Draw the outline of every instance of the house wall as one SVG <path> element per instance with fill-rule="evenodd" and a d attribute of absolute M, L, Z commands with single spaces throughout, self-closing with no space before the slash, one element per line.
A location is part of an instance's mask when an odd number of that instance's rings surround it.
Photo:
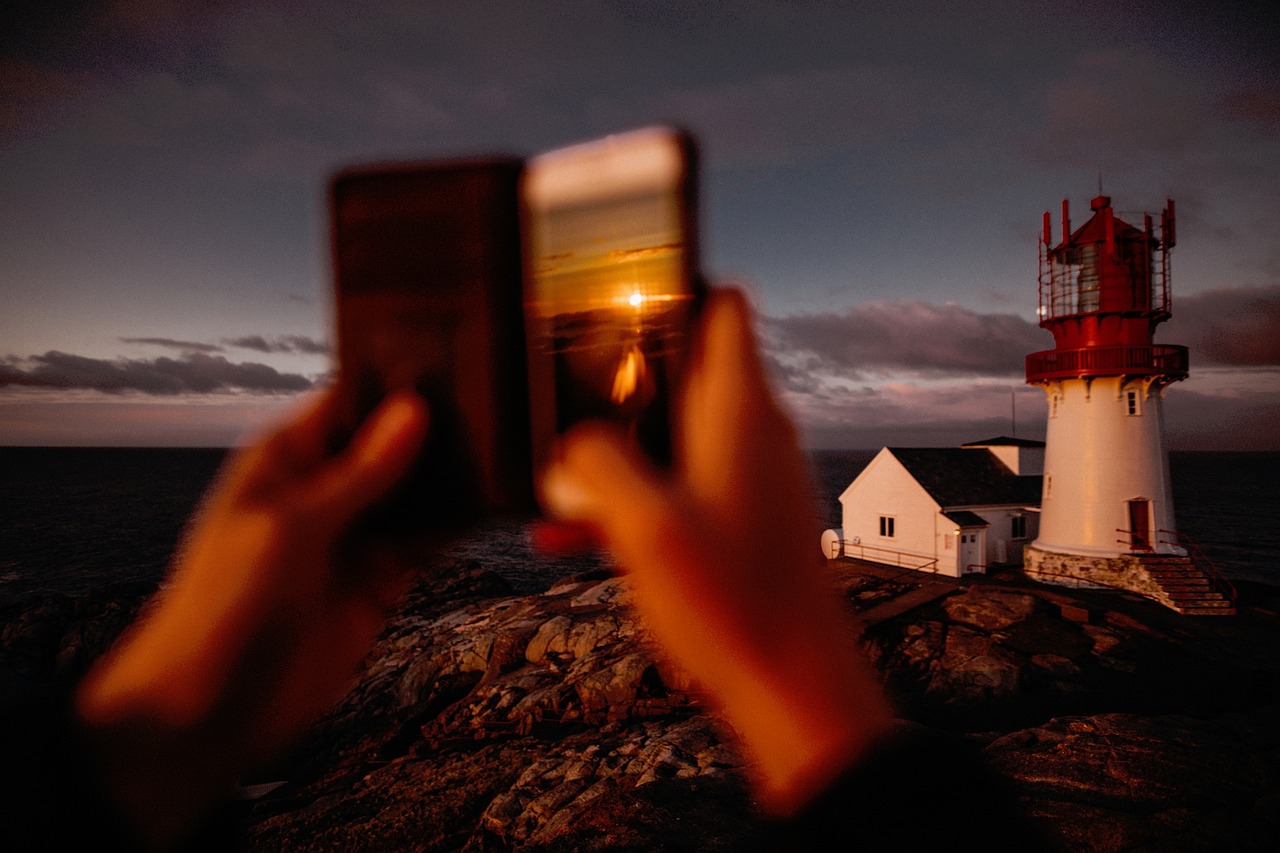
<path fill-rule="evenodd" d="M 1003 464 L 1015 474 L 1022 476 L 1042 475 L 1044 467 L 1045 449 L 1003 445 L 982 445 L 990 452 Z"/>
<path fill-rule="evenodd" d="M 973 512 L 988 522 L 989 526 L 986 530 L 986 541 L 985 562 L 989 564 L 996 563 L 1010 565 L 1022 565 L 1024 546 L 1030 544 L 1039 535 L 1039 513 L 1024 510 L 1019 507 L 999 506 L 962 507 Z M 1020 515 L 1026 518 L 1026 535 L 1020 538 L 1013 537 L 1013 519 Z M 954 537 L 955 524 L 951 522 L 951 532 Z M 961 509 L 956 506 L 947 509 Z"/>
<path fill-rule="evenodd" d="M 844 536 L 846 543 L 846 555 L 886 563 L 916 568 L 937 559 L 939 572 L 956 575 L 954 547 L 944 553 L 950 560 L 943 560 L 943 535 L 950 535 L 954 525 L 941 525 L 938 505 L 887 449 L 883 449 L 840 496 Z M 880 535 L 881 517 L 894 519 L 894 536 Z"/>

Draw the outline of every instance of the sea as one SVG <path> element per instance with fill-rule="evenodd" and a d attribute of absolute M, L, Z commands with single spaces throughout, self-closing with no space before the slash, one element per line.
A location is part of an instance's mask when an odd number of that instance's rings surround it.
<path fill-rule="evenodd" d="M 0 447 L 0 606 L 60 593 L 72 594 L 120 582 L 158 583 L 163 577 L 186 524 L 228 453 L 225 449 L 161 448 L 48 448 Z M 1169 454 L 1178 530 L 1190 536 L 1227 577 L 1280 585 L 1280 491 L 1280 452 L 1175 451 Z M 592 553 L 570 558 L 549 557 L 532 548 L 523 520 L 500 521 L 477 529 L 453 545 L 447 557 L 474 560 L 506 577 L 520 593 L 540 591 L 555 579 L 600 566 L 604 559 Z M 808 454 L 820 513 L 814 521 L 814 549 L 824 528 L 840 526 L 838 496 L 875 454 L 872 450 L 820 450 Z"/>

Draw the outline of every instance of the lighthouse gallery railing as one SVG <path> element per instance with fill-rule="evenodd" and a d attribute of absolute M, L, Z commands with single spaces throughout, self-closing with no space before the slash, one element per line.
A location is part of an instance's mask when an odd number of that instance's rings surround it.
<path fill-rule="evenodd" d="M 1162 375 L 1174 379 L 1186 378 L 1188 371 L 1188 349 L 1184 345 L 1152 345 L 1134 346 L 1103 346 L 1061 350 L 1057 349 L 1033 353 L 1026 357 L 1026 375 L 1029 382 L 1092 376 L 1121 375 Z"/>

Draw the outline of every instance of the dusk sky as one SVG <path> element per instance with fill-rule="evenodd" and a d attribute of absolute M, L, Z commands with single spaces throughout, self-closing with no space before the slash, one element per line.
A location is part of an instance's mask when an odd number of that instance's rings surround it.
<path fill-rule="evenodd" d="M 658 121 L 688 126 L 702 142 L 704 265 L 712 278 L 742 283 L 754 298 L 778 386 L 812 447 L 952 444 L 1009 432 L 1013 398 L 1019 437 L 1043 437 L 1044 394 L 1022 382 L 1024 355 L 1053 345 L 1036 323 L 1037 238 L 1043 213 L 1070 198 L 1073 224 L 1083 224 L 1100 185 L 1124 220 L 1177 200 L 1178 244 L 1172 255 L 1173 315 L 1156 340 L 1191 347 L 1191 378 L 1168 389 L 1165 410 L 1171 448 L 1280 449 L 1280 34 L 1274 3 L 1112 2 L 561 2 L 117 2 L 7 3 L 0 22 L 0 444 L 228 445 L 249 439 L 329 375 L 332 314 L 324 189 L 330 171 L 352 163 L 498 152 L 525 154 Z"/>

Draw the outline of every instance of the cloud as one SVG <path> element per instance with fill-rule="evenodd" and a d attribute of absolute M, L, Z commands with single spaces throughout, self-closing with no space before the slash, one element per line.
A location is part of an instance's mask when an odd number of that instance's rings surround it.
<path fill-rule="evenodd" d="M 1044 438 L 1046 407 L 1041 391 L 1012 382 L 958 379 L 935 385 L 907 382 L 894 382 L 845 388 L 829 388 L 820 393 L 783 392 L 783 401 L 799 425 L 807 447 L 872 448 L 884 445 L 913 446 L 954 445 L 999 434 L 1013 434 L 1028 438 Z M 1011 422 L 1016 412 L 1016 426 Z"/>
<path fill-rule="evenodd" d="M 185 341 L 160 337 L 122 337 L 118 339 L 124 343 L 158 346 L 176 349 L 187 352 L 222 352 L 223 348 L 214 344 Z"/>
<path fill-rule="evenodd" d="M 983 314 L 952 304 L 938 305 L 918 300 L 866 302 L 840 312 L 826 312 L 764 319 L 765 344 L 787 387 L 803 391 L 818 376 L 858 379 L 871 375 L 903 372 L 928 376 L 1021 376 L 1026 354 L 1051 347 L 1051 340 L 1036 324 L 1012 314 Z"/>
<path fill-rule="evenodd" d="M 891 144 L 899 145 L 921 127 L 926 117 L 946 106 L 946 96 L 926 79 L 889 68 L 856 68 L 770 75 L 738 82 L 685 90 L 653 97 L 645 110 L 656 115 L 670 115 L 699 128 L 721 165 L 754 166 L 765 164 L 793 163 L 842 151 L 876 149 Z M 635 109 L 614 105 L 616 110 Z"/>
<path fill-rule="evenodd" d="M 84 389 L 113 393 L 135 391 L 150 395 L 207 394 L 241 391 L 253 393 L 292 393 L 306 390 L 314 386 L 312 381 L 298 374 L 282 373 L 267 365 L 249 362 L 233 363 L 220 356 L 189 352 L 177 359 L 163 357 L 152 360 L 117 359 L 113 360 L 89 358 L 51 350 L 40 356 L 32 356 L 26 360 L 27 368 L 10 364 L 0 365 L 0 388 L 14 386 L 35 388 Z"/>
<path fill-rule="evenodd" d="M 874 448 L 884 446 L 952 446 L 993 435 L 1012 433 L 1025 438 L 1044 439 L 1048 410 L 1041 390 L 1013 383 L 957 378 L 937 384 L 902 382 L 824 389 L 821 393 L 783 392 L 783 401 L 797 422 L 807 446 L 815 448 Z M 1170 450 L 1280 450 L 1280 371 L 1262 369 L 1247 371 L 1219 367 L 1215 373 L 1203 372 L 1168 389 L 1164 398 L 1165 445 Z"/>
<path fill-rule="evenodd" d="M 1159 332 L 1160 341 L 1191 346 L 1195 355 L 1213 364 L 1240 366 L 1280 366 L 1280 286 L 1219 288 L 1174 298 L 1174 316 Z"/>
<path fill-rule="evenodd" d="M 306 336 L 296 335 L 275 336 L 269 339 L 258 334 L 236 338 L 224 338 L 223 343 L 235 347 L 253 350 L 264 353 L 294 353 L 328 355 L 332 352 L 330 344 Z"/>
<path fill-rule="evenodd" d="M 1190 450 L 1212 449 L 1219 450 L 1274 451 L 1280 449 L 1280 392 L 1273 388 L 1255 387 L 1245 394 L 1208 392 L 1182 386 L 1180 382 L 1166 393 L 1164 408 L 1167 449 Z"/>
<path fill-rule="evenodd" d="M 1280 137 L 1280 86 L 1272 85 L 1243 85 L 1227 92 L 1220 101 L 1220 112 L 1227 119 L 1239 121 L 1251 126 L 1261 136 L 1272 138 Z"/>
<path fill-rule="evenodd" d="M 863 303 L 843 311 L 761 319 L 764 356 L 782 396 L 810 447 L 872 448 L 884 445 L 950 445 L 1015 430 L 1022 437 L 1043 438 L 1046 409 L 1041 391 L 1022 385 L 1024 355 L 1052 347 L 1052 338 L 1032 322 L 1010 314 L 983 314 L 958 306 L 909 301 Z M 1280 446 L 1280 370 L 1280 287 L 1219 288 L 1176 299 L 1175 318 L 1160 329 L 1159 340 L 1192 346 L 1192 378 L 1169 389 L 1164 406 L 1169 449 L 1274 449 Z"/>
<path fill-rule="evenodd" d="M 203 397 L 153 397 L 142 395 L 107 395 L 76 391 L 57 394 L 0 395 L 0 445 L 66 446 L 71 445 L 110 446 L 183 446 L 228 447 L 249 443 L 286 417 L 300 403 L 294 395 L 232 394 Z"/>
<path fill-rule="evenodd" d="M 1166 160 L 1182 157 L 1204 138 L 1212 123 L 1213 110 L 1207 90 L 1185 69 L 1180 68 L 1170 59 L 1144 50 L 1099 50 L 1081 54 L 1061 82 L 1048 88 L 1044 95 L 1045 113 L 1042 125 L 1022 139 L 1027 154 L 1040 164 L 1100 167 L 1119 173 L 1138 167 L 1154 153 Z"/>
<path fill-rule="evenodd" d="M 87 72 L 44 68 L 20 59 L 0 59 L 0 139 L 30 126 L 39 127 L 55 119 L 67 104 L 92 92 L 97 84 Z"/>

